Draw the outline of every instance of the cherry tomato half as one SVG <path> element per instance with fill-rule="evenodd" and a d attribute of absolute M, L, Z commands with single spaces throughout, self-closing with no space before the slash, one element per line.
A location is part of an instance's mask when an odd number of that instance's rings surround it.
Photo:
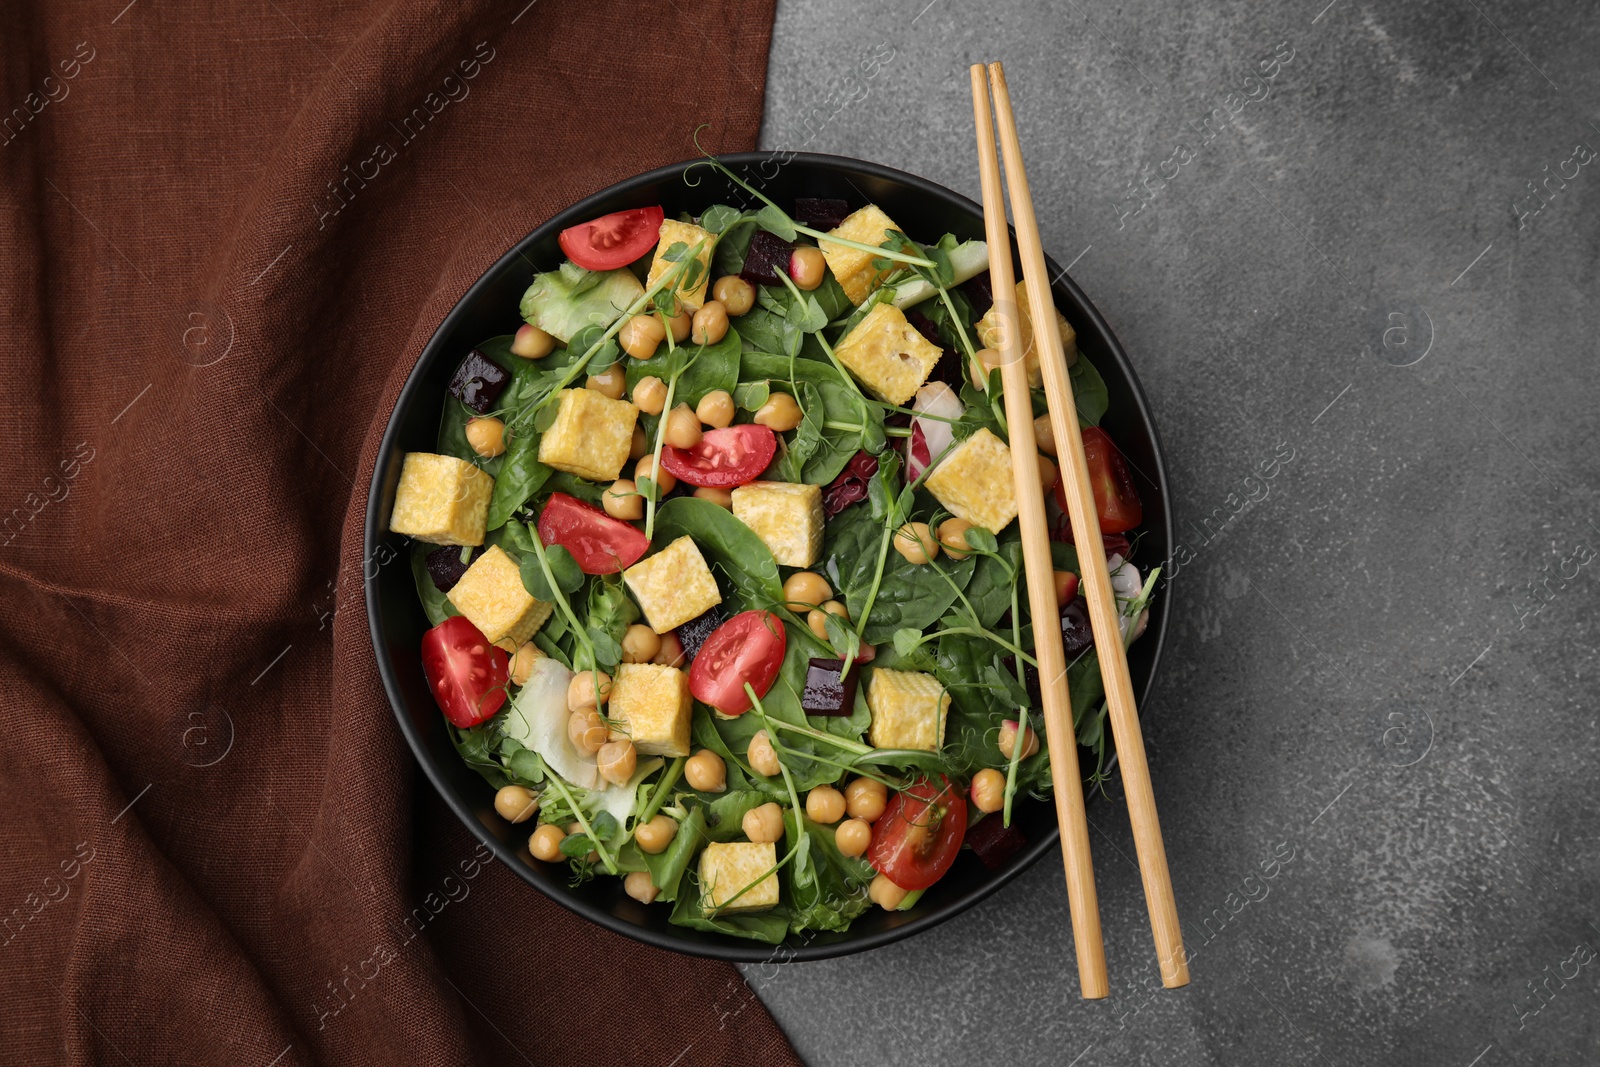
<path fill-rule="evenodd" d="M 777 445 L 776 435 L 770 427 L 757 424 L 742 424 L 705 432 L 699 444 L 689 449 L 680 449 L 669 445 L 662 448 L 661 465 L 679 480 L 698 487 L 733 488 L 755 480 L 772 461 Z"/>
<path fill-rule="evenodd" d="M 903 889 L 916 890 L 930 887 L 952 867 L 960 848 L 967 826 L 966 801 L 960 791 L 942 775 L 935 779 L 924 779 L 895 795 L 873 827 L 872 841 L 867 858 L 873 867 Z"/>
<path fill-rule="evenodd" d="M 1102 534 L 1116 534 L 1135 528 L 1142 520 L 1142 505 L 1130 472 L 1122 455 L 1108 435 L 1098 427 L 1089 427 L 1082 430 L 1082 439 L 1098 518 Z M 1058 478 L 1055 488 L 1056 501 L 1063 511 L 1067 510 L 1064 481 Z"/>
<path fill-rule="evenodd" d="M 595 271 L 619 269 L 642 257 L 657 244 L 664 213 L 661 207 L 653 206 L 616 212 L 560 231 L 558 241 L 565 255 L 580 267 Z"/>
<path fill-rule="evenodd" d="M 478 725 L 493 716 L 506 702 L 510 658 L 507 652 L 490 644 L 478 628 L 464 616 L 452 616 L 431 629 L 423 637 L 420 650 L 423 670 L 436 700 L 447 719 L 457 727 L 468 728 Z"/>
<path fill-rule="evenodd" d="M 638 561 L 648 549 L 649 541 L 638 529 L 564 493 L 552 493 L 538 519 L 538 536 L 546 546 L 559 544 L 570 552 L 583 572 L 589 574 L 606 574 L 618 572 Z"/>
<path fill-rule="evenodd" d="M 715 630 L 705 641 L 691 663 L 689 677 L 690 691 L 693 697 L 727 716 L 736 716 L 749 710 L 753 704 L 744 688 L 747 682 L 759 698 L 765 696 L 775 681 L 785 655 L 787 639 L 781 620 L 770 612 L 751 610 L 737 614 Z"/>

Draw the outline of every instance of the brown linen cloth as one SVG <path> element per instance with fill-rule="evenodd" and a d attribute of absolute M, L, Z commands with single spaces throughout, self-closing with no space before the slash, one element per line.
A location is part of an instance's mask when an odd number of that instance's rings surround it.
<path fill-rule="evenodd" d="M 188 5 L 156 0 L 0 4 L 0 337 L 0 494 L 0 794 L 6 838 L 0 868 L 0 1063 L 136 1064 L 797 1063 L 777 1028 L 731 967 L 644 948 L 573 917 L 478 851 L 414 769 L 376 677 L 362 598 L 362 520 L 377 442 L 403 379 L 430 333 L 470 283 L 516 239 L 561 207 L 631 173 L 694 155 L 689 134 L 703 120 L 715 149 L 749 148 L 757 135 L 773 2 L 651 5 L 576 0 Z"/>

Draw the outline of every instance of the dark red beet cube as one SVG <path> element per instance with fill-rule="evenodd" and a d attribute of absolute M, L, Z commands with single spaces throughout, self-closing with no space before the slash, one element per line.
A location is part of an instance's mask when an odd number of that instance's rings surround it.
<path fill-rule="evenodd" d="M 835 658 L 811 658 L 809 664 L 802 699 L 802 708 L 807 714 L 823 716 L 847 716 L 853 711 L 857 682 L 857 672 L 854 662 L 848 674 L 843 672 L 843 660 Z"/>
<path fill-rule="evenodd" d="M 692 660 L 712 633 L 726 621 L 727 616 L 719 607 L 713 607 L 702 615 L 679 626 L 676 631 L 687 658 Z"/>
<path fill-rule="evenodd" d="M 1094 645 L 1093 632 L 1087 612 L 1086 599 L 1080 594 L 1067 604 L 1061 611 L 1061 627 L 1065 656 L 1069 662 Z"/>
<path fill-rule="evenodd" d="M 1002 816 L 995 812 L 968 826 L 964 841 L 990 871 L 998 870 L 1020 851 L 1026 842 L 1025 836 L 1015 826 L 1007 827 L 1002 825 Z"/>
<path fill-rule="evenodd" d="M 481 547 L 467 549 L 457 546 L 445 546 L 428 553 L 425 559 L 426 567 L 436 587 L 442 592 L 449 592 L 465 573 L 469 567 L 485 550 Z M 463 553 L 467 553 L 466 562 L 462 560 Z"/>
<path fill-rule="evenodd" d="M 831 230 L 837 228 L 850 213 L 847 201 L 840 199 L 810 198 L 796 198 L 793 219 L 802 225 L 821 230 Z"/>
<path fill-rule="evenodd" d="M 931 343 L 943 347 L 944 342 L 940 336 L 937 325 L 927 316 L 914 308 L 905 312 L 906 319 L 921 335 Z"/>
<path fill-rule="evenodd" d="M 980 318 L 994 305 L 990 273 L 986 269 L 957 287 L 967 297 L 975 319 Z"/>
<path fill-rule="evenodd" d="M 749 283 L 763 285 L 781 285 L 779 274 L 787 274 L 794 245 L 764 230 L 757 230 L 751 240 L 740 276 Z"/>
<path fill-rule="evenodd" d="M 478 414 L 484 414 L 491 410 L 511 380 L 511 374 L 481 353 L 478 349 L 473 349 L 459 366 L 449 386 L 449 393 Z"/>

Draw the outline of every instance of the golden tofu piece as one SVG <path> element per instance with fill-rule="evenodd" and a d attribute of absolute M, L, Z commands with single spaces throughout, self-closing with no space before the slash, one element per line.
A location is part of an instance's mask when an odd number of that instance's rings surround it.
<path fill-rule="evenodd" d="M 907 319 L 904 312 L 890 304 L 878 304 L 836 346 L 836 356 L 857 381 L 877 398 L 891 404 L 906 405 L 930 375 L 943 353 L 940 347 L 929 342 Z"/>
<path fill-rule="evenodd" d="M 408 453 L 404 459 L 390 522 L 390 531 L 431 543 L 445 545 L 478 546 L 484 542 L 488 509 L 494 486 L 494 478 L 474 465 L 456 457 L 427 453 Z"/>
<path fill-rule="evenodd" d="M 677 757 L 689 756 L 692 705 L 687 672 L 670 666 L 647 663 L 624 663 L 618 667 L 608 703 L 608 717 L 622 723 L 638 754 Z"/>
<path fill-rule="evenodd" d="M 768 481 L 755 481 L 734 489 L 732 493 L 732 513 L 759 537 L 772 552 L 777 563 L 784 566 L 807 568 L 816 562 L 822 546 L 824 519 L 821 486 L 815 485 Z"/>
<path fill-rule="evenodd" d="M 779 903 L 780 887 L 774 868 L 777 862 L 775 842 L 714 842 L 708 844 L 701 854 L 698 867 L 702 910 L 718 909 L 728 913 L 762 910 Z"/>
<path fill-rule="evenodd" d="M 710 277 L 710 266 L 716 240 L 715 235 L 697 225 L 664 218 L 659 230 L 660 240 L 647 277 L 646 288 L 651 287 L 670 271 L 678 266 L 680 261 L 665 258 L 673 245 L 680 242 L 685 246 L 681 256 L 687 258 L 690 250 L 701 244 L 695 257 L 700 263 L 700 269 L 692 285 L 685 287 L 680 283 L 675 291 L 682 309 L 693 313 L 705 303 L 705 294 Z"/>
<path fill-rule="evenodd" d="M 1030 388 L 1039 388 L 1042 384 L 1042 373 L 1040 367 L 1040 354 L 1036 346 L 1030 308 L 1024 282 L 1017 282 L 1016 287 L 1017 317 L 1019 324 L 1020 340 Z M 999 352 L 1003 335 L 998 306 L 992 306 L 977 323 L 977 332 L 982 346 Z M 1057 308 L 1055 315 L 1061 339 L 1066 366 L 1070 367 L 1077 361 L 1076 332 Z"/>
<path fill-rule="evenodd" d="M 952 514 L 998 535 L 1018 514 L 1013 469 L 1009 447 L 987 428 L 981 429 L 953 448 L 946 457 L 926 478 L 925 487 Z"/>
<path fill-rule="evenodd" d="M 822 239 L 817 242 L 830 269 L 851 302 L 857 306 L 877 287 L 886 272 L 873 267 L 872 260 L 880 257 L 879 253 L 862 251 Z M 877 205 L 869 204 L 848 216 L 838 227 L 829 231 L 830 235 L 868 245 L 879 246 L 887 237 L 888 231 L 900 229 Z"/>
<path fill-rule="evenodd" d="M 638 409 L 627 401 L 611 399 L 593 389 L 575 388 L 561 391 L 556 419 L 539 441 L 539 461 L 547 465 L 593 481 L 609 482 L 617 479 L 628 459 Z"/>
<path fill-rule="evenodd" d="M 874 670 L 866 698 L 871 713 L 870 742 L 876 748 L 923 750 L 935 753 L 942 746 L 947 712 L 952 699 L 935 677 L 929 674 L 881 668 Z"/>
<path fill-rule="evenodd" d="M 656 554 L 640 561 L 624 571 L 625 582 L 639 604 L 651 628 L 659 633 L 663 633 L 697 617 L 722 601 L 715 579 L 693 539 L 686 535 L 678 538 Z"/>
<path fill-rule="evenodd" d="M 476 626 L 490 643 L 509 646 L 512 650 L 529 640 L 551 615 L 554 606 L 536 599 L 523 586 L 518 564 L 496 544 L 483 553 L 467 570 L 446 596 L 458 611 Z"/>

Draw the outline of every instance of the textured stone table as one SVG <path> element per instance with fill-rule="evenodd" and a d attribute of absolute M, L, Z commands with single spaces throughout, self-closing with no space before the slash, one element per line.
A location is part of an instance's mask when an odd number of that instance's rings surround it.
<path fill-rule="evenodd" d="M 978 196 L 966 65 L 1006 60 L 1047 246 L 1099 305 L 1130 351 L 1160 422 L 1188 561 L 1169 591 L 1177 611 L 1146 731 L 1193 971 L 1189 989 L 1161 991 L 1121 798 L 1090 809 L 1112 995 L 1098 1004 L 1079 1000 L 1059 862 L 1050 858 L 969 914 L 910 942 L 862 956 L 749 975 L 812 1064 L 1497 1064 L 1594 1063 L 1600 1051 L 1600 866 L 1596 824 L 1597 452 L 1596 278 L 1600 252 L 1598 12 L 1579 0 L 1520 7 L 1505 0 L 1159 3 L 784 0 L 772 55 L 763 146 L 848 154 L 906 169 Z M 1277 455 L 1271 480 L 1245 479 Z M 859 64 L 893 50 L 868 79 Z"/>

